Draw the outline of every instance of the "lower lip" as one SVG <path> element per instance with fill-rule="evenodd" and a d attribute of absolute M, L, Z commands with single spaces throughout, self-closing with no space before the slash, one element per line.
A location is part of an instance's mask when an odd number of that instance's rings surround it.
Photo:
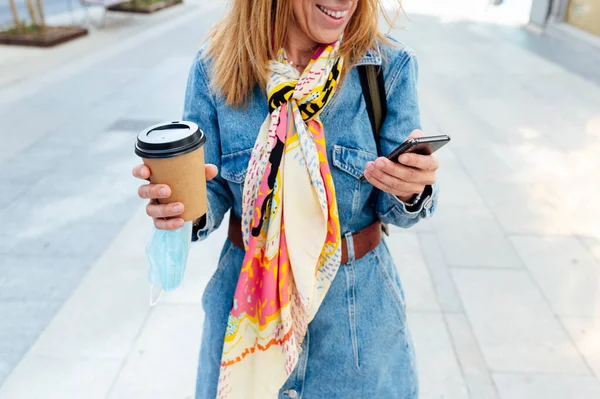
<path fill-rule="evenodd" d="M 317 6 L 315 6 L 320 14 L 330 23 L 333 24 L 340 25 L 344 23 L 346 19 L 347 15 L 339 19 L 334 18 L 324 12 Z"/>

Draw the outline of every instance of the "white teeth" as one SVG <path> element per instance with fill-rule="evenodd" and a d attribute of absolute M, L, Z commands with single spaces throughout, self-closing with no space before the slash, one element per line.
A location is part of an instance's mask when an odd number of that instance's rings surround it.
<path fill-rule="evenodd" d="M 329 10 L 326 8 L 322 6 L 318 6 L 323 12 L 332 17 L 336 19 L 339 19 L 346 16 L 348 12 L 349 11 L 339 11 L 337 12 Z"/>

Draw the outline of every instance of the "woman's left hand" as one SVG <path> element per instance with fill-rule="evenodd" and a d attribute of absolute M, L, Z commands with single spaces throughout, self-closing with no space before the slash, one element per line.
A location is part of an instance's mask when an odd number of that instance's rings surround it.
<path fill-rule="evenodd" d="M 436 172 L 439 166 L 438 158 L 434 155 L 423 155 L 412 153 L 406 153 L 399 156 L 399 164 L 391 161 L 384 157 L 380 157 L 374 161 L 367 163 L 364 175 L 367 180 L 374 186 L 383 191 L 394 195 L 404 202 L 408 202 L 416 194 L 422 193 L 427 185 L 432 185 L 436 180 Z M 419 130 L 414 130 L 409 136 L 409 138 L 423 137 L 425 135 Z"/>

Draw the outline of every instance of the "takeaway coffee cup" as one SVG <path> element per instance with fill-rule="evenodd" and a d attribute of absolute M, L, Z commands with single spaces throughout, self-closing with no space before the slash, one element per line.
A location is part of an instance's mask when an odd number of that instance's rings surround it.
<path fill-rule="evenodd" d="M 167 184 L 172 190 L 170 198 L 160 199 L 160 203 L 180 202 L 184 204 L 184 212 L 181 217 L 186 221 L 193 221 L 206 214 L 207 210 L 206 179 L 205 175 L 204 152 L 205 135 L 194 122 L 177 121 L 151 126 L 138 134 L 135 152 L 151 170 L 151 183 Z"/>

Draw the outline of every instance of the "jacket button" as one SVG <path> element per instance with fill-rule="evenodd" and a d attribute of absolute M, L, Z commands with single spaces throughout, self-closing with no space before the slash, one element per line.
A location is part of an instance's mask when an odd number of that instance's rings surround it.
<path fill-rule="evenodd" d="M 298 392 L 295 390 L 293 389 L 291 389 L 287 391 L 287 395 L 292 399 L 294 399 L 298 397 Z"/>

